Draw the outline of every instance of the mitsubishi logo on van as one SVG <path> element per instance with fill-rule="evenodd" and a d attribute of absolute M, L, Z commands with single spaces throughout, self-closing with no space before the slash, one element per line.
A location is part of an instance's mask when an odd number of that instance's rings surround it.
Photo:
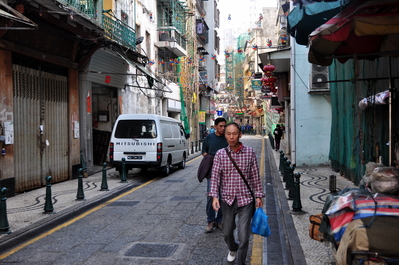
<path fill-rule="evenodd" d="M 121 145 L 128 146 L 154 146 L 157 144 L 153 142 L 143 142 L 125 141 L 123 142 L 115 142 L 115 145 L 118 145 L 123 146 Z"/>

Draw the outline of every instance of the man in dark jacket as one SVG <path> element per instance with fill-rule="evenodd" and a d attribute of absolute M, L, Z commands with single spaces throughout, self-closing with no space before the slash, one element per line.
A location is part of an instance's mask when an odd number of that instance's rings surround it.
<path fill-rule="evenodd" d="M 273 134 L 275 141 L 275 151 L 278 151 L 280 148 L 280 142 L 283 135 L 283 132 L 279 124 L 278 123 L 275 129 Z"/>
<path fill-rule="evenodd" d="M 219 149 L 227 147 L 228 145 L 227 141 L 224 135 L 225 128 L 226 124 L 226 120 L 223 118 L 217 118 L 215 121 L 215 126 L 216 131 L 206 136 L 203 143 L 202 150 L 202 154 L 204 157 L 204 163 L 201 162 L 198 172 L 203 174 L 203 172 L 207 172 L 207 193 L 210 189 L 210 184 L 211 170 L 213 162 L 213 158 L 216 153 Z M 208 233 L 212 232 L 215 227 L 222 230 L 222 212 L 220 211 L 216 212 L 212 206 L 212 198 L 207 196 L 207 207 L 206 205 L 207 220 L 208 224 L 204 231 Z M 209 171 L 206 171 L 206 167 L 208 167 Z M 205 161 L 205 156 L 207 158 Z"/>

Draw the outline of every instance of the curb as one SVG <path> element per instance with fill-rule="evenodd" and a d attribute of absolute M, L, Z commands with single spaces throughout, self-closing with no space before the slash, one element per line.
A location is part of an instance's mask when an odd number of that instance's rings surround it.
<path fill-rule="evenodd" d="M 113 190 L 107 192 L 107 194 L 101 194 L 93 198 L 88 201 L 84 201 L 74 206 L 69 207 L 59 212 L 53 214 L 49 214 L 49 218 L 42 219 L 17 231 L 0 238 L 0 254 L 3 254 L 13 248 L 19 245 L 23 242 L 29 240 L 38 235 L 48 231 L 72 218 L 77 216 L 86 211 L 104 202 L 116 197 L 121 194 L 137 186 L 137 183 L 132 183 L 122 187 L 117 188 Z"/>

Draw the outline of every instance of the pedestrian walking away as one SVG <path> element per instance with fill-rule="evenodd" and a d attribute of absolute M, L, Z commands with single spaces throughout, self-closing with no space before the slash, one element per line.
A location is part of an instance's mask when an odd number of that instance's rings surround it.
<path fill-rule="evenodd" d="M 215 130 L 214 126 L 211 126 L 209 130 L 210 135 L 211 133 L 215 133 L 216 132 L 216 128 Z"/>
<path fill-rule="evenodd" d="M 227 259 L 230 263 L 237 259 L 237 265 L 244 265 L 246 261 L 251 231 L 251 222 L 255 207 L 263 207 L 263 202 L 262 198 L 265 197 L 262 183 L 259 172 L 259 167 L 254 149 L 248 146 L 244 145 L 239 141 L 242 136 L 240 126 L 236 123 L 229 123 L 225 128 L 225 136 L 229 146 L 220 150 L 215 154 L 211 177 L 211 185 L 209 195 L 212 199 L 212 205 L 215 211 L 223 211 L 222 229 L 224 238 L 229 250 Z M 238 241 L 235 240 L 234 231 L 237 227 Z"/>
<path fill-rule="evenodd" d="M 214 156 L 219 149 L 227 147 L 228 145 L 227 141 L 224 135 L 226 123 L 226 120 L 223 118 L 217 118 L 215 121 L 215 132 L 210 134 L 205 137 L 203 144 L 202 150 L 202 154 L 204 157 L 199 167 L 198 171 L 199 179 L 201 174 L 206 174 L 200 179 L 207 178 L 207 194 L 210 190 L 210 182 L 213 160 Z M 207 225 L 205 229 L 206 233 L 212 232 L 215 228 L 222 229 L 222 211 L 215 211 L 212 206 L 212 199 L 207 195 L 206 215 L 207 213 Z"/>
<path fill-rule="evenodd" d="M 278 123 L 275 129 L 273 135 L 274 133 L 275 145 L 275 149 L 277 152 L 280 148 L 280 142 L 283 135 L 283 132 L 279 124 Z"/>

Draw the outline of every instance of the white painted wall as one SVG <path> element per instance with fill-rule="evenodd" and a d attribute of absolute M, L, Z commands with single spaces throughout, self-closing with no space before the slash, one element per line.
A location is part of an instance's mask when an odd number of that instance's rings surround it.
<path fill-rule="evenodd" d="M 295 148 L 296 152 L 296 166 L 303 166 L 307 165 L 312 166 L 316 166 L 322 164 L 329 164 L 329 159 L 331 124 L 332 114 L 329 96 L 310 94 L 307 91 L 309 77 L 311 66 L 307 59 L 308 57 L 308 49 L 304 46 L 295 44 L 295 70 L 293 83 L 295 91 L 295 123 L 294 125 L 296 130 L 295 139 L 296 144 Z"/>
<path fill-rule="evenodd" d="M 207 24 L 209 28 L 209 43 L 205 45 L 205 49 L 208 51 L 209 55 L 205 55 L 206 61 L 205 61 L 207 72 L 207 76 L 208 76 L 207 80 L 210 87 L 214 88 L 215 84 L 216 84 L 215 75 L 216 72 L 215 67 L 215 61 L 211 59 L 211 55 L 216 54 L 215 45 L 215 40 L 214 35 L 215 27 L 214 18 L 216 10 L 215 11 L 214 5 L 214 1 L 205 1 L 204 6 L 206 13 L 205 19 Z"/>

